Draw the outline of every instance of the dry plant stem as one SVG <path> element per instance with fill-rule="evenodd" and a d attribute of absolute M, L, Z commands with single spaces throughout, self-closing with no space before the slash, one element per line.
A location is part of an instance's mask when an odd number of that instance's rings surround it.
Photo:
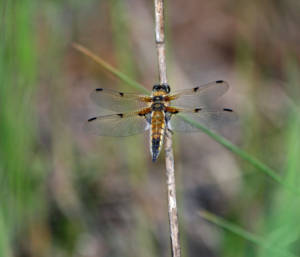
<path fill-rule="evenodd" d="M 164 5 L 163 0 L 155 0 L 155 33 L 157 52 L 158 56 L 159 74 L 159 80 L 161 84 L 167 84 L 166 63 L 165 46 L 164 25 Z"/>
<path fill-rule="evenodd" d="M 176 199 L 175 177 L 174 166 L 174 159 L 172 145 L 172 135 L 167 129 L 165 139 L 165 158 L 166 166 L 167 186 L 168 208 L 170 231 L 172 253 L 172 257 L 180 257 L 179 229 L 178 222 L 178 215 Z M 160 84 L 167 84 L 166 66 L 165 47 L 164 22 L 164 0 L 154 0 L 155 8 L 155 33 L 157 52 L 158 57 L 159 77 Z"/>
<path fill-rule="evenodd" d="M 181 257 L 180 247 L 179 234 L 178 215 L 176 199 L 175 177 L 174 168 L 174 159 L 172 146 L 172 142 L 171 133 L 168 131 L 166 135 L 165 142 L 165 161 L 166 165 L 167 187 L 168 210 L 170 230 L 170 234 L 172 253 L 172 257 Z"/>

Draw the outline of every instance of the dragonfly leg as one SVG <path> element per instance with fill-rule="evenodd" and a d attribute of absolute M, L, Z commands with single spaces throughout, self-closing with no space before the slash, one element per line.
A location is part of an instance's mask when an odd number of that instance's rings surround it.
<path fill-rule="evenodd" d="M 174 132 L 171 128 L 168 128 L 168 130 L 173 136 Z"/>

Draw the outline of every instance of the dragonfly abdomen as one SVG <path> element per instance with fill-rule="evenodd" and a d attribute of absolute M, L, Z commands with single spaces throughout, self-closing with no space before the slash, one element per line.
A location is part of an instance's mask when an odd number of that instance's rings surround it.
<path fill-rule="evenodd" d="M 161 150 L 163 143 L 165 132 L 165 116 L 163 111 L 153 111 L 152 113 L 151 122 L 151 126 L 150 145 L 150 149 L 152 156 L 152 161 L 155 162 Z"/>

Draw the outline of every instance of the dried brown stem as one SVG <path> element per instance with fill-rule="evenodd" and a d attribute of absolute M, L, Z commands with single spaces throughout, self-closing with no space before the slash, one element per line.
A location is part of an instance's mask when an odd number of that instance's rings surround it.
<path fill-rule="evenodd" d="M 167 129 L 165 140 L 165 158 L 166 168 L 167 186 L 168 208 L 170 231 L 172 253 L 172 257 L 181 257 L 180 248 L 179 236 L 178 215 L 176 197 L 175 177 L 174 166 L 174 159 L 172 145 L 172 135 Z M 166 64 L 165 47 L 164 20 L 164 0 L 154 0 L 155 8 L 155 33 L 157 52 L 158 58 L 159 78 L 160 84 L 167 84 Z"/>

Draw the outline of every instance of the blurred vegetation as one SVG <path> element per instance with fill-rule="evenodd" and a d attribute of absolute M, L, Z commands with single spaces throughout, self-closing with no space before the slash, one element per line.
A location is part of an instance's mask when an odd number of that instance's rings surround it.
<path fill-rule="evenodd" d="M 82 122 L 94 114 L 106 113 L 90 103 L 89 94 L 92 89 L 99 86 L 127 91 L 134 91 L 113 77 L 91 60 L 71 48 L 73 42 L 80 42 L 134 80 L 146 85 L 149 90 L 157 81 L 152 2 L 139 0 L 87 1 L 36 1 L 32 0 L 12 1 L 3 0 L 0 5 L 0 194 L 0 256 L 85 256 L 170 256 L 163 156 L 153 165 L 149 154 L 147 137 L 139 136 L 127 138 L 100 138 L 85 134 L 81 129 Z M 228 124 L 219 130 L 228 139 L 255 158 L 278 172 L 283 184 L 276 182 L 202 133 L 176 136 L 174 142 L 181 226 L 184 256 L 273 256 L 299 256 L 300 226 L 298 220 L 300 213 L 299 195 L 288 189 L 300 187 L 300 121 L 299 116 L 300 82 L 300 2 L 296 1 L 184 1 L 175 0 L 167 4 L 169 77 L 172 88 L 184 88 L 218 79 L 226 79 L 231 85 L 231 90 L 218 104 L 235 109 L 239 116 L 239 125 Z M 199 216 L 199 210 L 209 211 Z"/>

